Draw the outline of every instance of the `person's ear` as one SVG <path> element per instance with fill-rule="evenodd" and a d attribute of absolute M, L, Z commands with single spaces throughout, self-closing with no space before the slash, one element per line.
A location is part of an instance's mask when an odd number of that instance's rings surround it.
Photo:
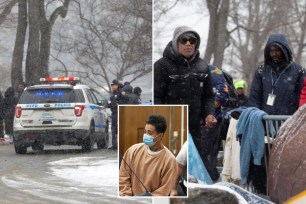
<path fill-rule="evenodd" d="M 159 133 L 159 136 L 162 138 L 164 134 L 165 133 Z"/>

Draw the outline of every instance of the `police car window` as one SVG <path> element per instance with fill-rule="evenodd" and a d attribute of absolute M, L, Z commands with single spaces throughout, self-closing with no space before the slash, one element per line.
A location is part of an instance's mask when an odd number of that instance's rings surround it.
<path fill-rule="evenodd" d="M 68 103 L 85 102 L 84 96 L 82 94 L 81 90 L 73 89 L 32 89 L 30 90 L 26 90 L 22 95 L 19 101 L 20 104 L 35 103 Z"/>
<path fill-rule="evenodd" d="M 93 99 L 91 94 L 90 93 L 88 89 L 85 89 L 86 94 L 90 103 L 94 103 L 94 99 Z"/>
<path fill-rule="evenodd" d="M 92 97 L 95 104 L 98 104 L 98 102 L 97 98 L 94 93 L 90 90 L 89 89 L 89 93 Z"/>

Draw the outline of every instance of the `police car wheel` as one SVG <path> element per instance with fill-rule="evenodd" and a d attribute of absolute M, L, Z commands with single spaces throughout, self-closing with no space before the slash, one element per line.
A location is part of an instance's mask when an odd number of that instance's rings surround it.
<path fill-rule="evenodd" d="M 33 151 L 38 152 L 42 152 L 44 148 L 44 145 L 40 143 L 35 142 L 32 146 Z"/>
<path fill-rule="evenodd" d="M 82 146 L 82 150 L 85 152 L 89 152 L 92 151 L 93 147 L 93 143 L 94 131 L 94 126 L 92 125 L 91 124 L 88 135 L 87 136 L 83 142 Z"/>
<path fill-rule="evenodd" d="M 25 146 L 22 144 L 18 144 L 14 143 L 15 151 L 17 154 L 26 154 L 27 152 L 27 146 Z"/>

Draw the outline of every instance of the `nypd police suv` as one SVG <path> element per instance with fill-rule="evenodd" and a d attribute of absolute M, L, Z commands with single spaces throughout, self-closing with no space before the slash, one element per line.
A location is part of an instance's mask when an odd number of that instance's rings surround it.
<path fill-rule="evenodd" d="M 25 89 L 15 109 L 14 128 L 13 141 L 14 139 L 15 152 L 19 154 L 26 154 L 27 148 L 31 146 L 34 151 L 43 151 L 44 144 L 53 145 L 80 145 L 84 151 L 91 151 L 95 142 L 98 148 L 106 148 L 108 143 L 108 118 L 106 113 L 100 109 L 100 104 L 95 95 L 88 86 L 80 84 L 79 78 L 75 77 L 61 77 L 59 78 L 41 78 L 42 84 L 30 86 Z"/>

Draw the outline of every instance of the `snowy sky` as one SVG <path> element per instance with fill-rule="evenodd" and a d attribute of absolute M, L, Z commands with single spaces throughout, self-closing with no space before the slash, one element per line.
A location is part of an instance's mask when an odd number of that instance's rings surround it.
<path fill-rule="evenodd" d="M 209 18 L 207 9 L 204 4 L 200 5 L 195 1 L 189 1 L 189 4 L 179 2 L 178 4 L 165 15 L 161 17 L 159 21 L 154 24 L 154 39 L 153 41 L 154 45 L 154 49 L 153 60 L 154 62 L 159 59 L 162 55 L 162 53 L 168 42 L 172 40 L 172 37 L 174 29 L 179 26 L 187 26 L 191 27 L 198 32 L 201 37 L 201 41 L 200 52 L 201 56 L 203 56 L 205 49 L 205 44 L 208 34 Z M 158 36 L 155 34 L 160 33 Z"/>

